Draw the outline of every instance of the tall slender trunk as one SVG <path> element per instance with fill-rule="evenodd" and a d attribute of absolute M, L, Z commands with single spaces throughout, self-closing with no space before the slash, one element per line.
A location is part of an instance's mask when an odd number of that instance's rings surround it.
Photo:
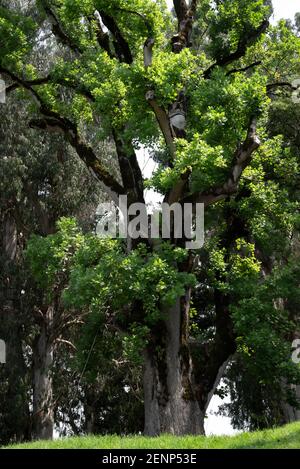
<path fill-rule="evenodd" d="M 96 403 L 95 392 L 90 386 L 86 385 L 85 388 L 85 402 L 84 406 L 85 424 L 85 432 L 88 434 L 95 434 L 96 432 L 96 418 L 95 411 L 96 413 L 95 405 Z"/>
<path fill-rule="evenodd" d="M 282 402 L 281 407 L 283 418 L 283 423 L 289 423 L 297 421 L 300 421 L 300 384 L 293 384 L 287 383 L 287 380 L 283 380 L 283 386 L 286 391 L 286 388 L 290 388 L 290 390 L 294 396 L 297 406 L 293 406 L 286 402 Z M 275 306 L 283 308 L 284 309 L 289 312 L 289 320 L 295 324 L 295 329 L 288 335 L 287 340 L 292 344 L 296 340 L 300 340 L 300 334 L 299 319 L 300 319 L 297 301 L 295 303 L 292 298 L 288 300 L 280 300 L 282 301 Z M 295 255 L 299 257 L 296 251 Z"/>
<path fill-rule="evenodd" d="M 35 439 L 53 439 L 54 421 L 53 398 L 52 366 L 53 362 L 54 344 L 51 335 L 54 309 L 51 305 L 46 311 L 44 319 L 41 323 L 40 328 L 40 333 L 33 347 L 33 431 Z"/>
<path fill-rule="evenodd" d="M 159 325 L 156 335 L 154 331 L 152 343 L 147 348 L 145 352 L 144 377 L 145 427 L 145 434 L 151 436 L 158 435 L 162 433 L 170 433 L 175 435 L 194 434 L 204 434 L 204 415 L 201 411 L 193 390 L 193 370 L 187 340 L 189 304 L 190 299 L 188 292 L 185 300 L 178 300 L 174 306 L 167 311 L 164 322 Z"/>
<path fill-rule="evenodd" d="M 295 401 L 296 399 L 297 406 L 291 406 L 288 402 L 284 401 L 281 403 L 281 407 L 283 419 L 283 424 L 298 421 L 300 421 L 300 384 L 290 384 L 285 380 L 283 380 L 283 387 L 286 392 L 287 387 L 291 390 L 294 395 Z M 291 304 L 287 303 L 285 306 L 290 312 L 290 319 L 294 321 L 297 324 L 299 324 L 299 318 L 297 314 Z M 296 339 L 300 338 L 299 326 L 290 336 L 289 339 L 291 343 Z"/>
<path fill-rule="evenodd" d="M 6 383 L 1 391 L 0 408 L 0 443 L 5 444 L 24 441 L 30 439 L 30 417 L 29 406 L 27 398 L 28 387 L 27 372 L 22 346 L 23 331 L 22 333 L 23 312 L 19 300 L 18 284 L 16 282 L 16 272 L 18 268 L 18 244 L 17 227 L 13 212 L 8 212 L 4 217 L 0 231 L 0 242 L 2 261 L 0 276 L 0 338 L 5 341 L 6 351 L 6 363 L 0 366 L 0 383 Z"/>
<path fill-rule="evenodd" d="M 289 423 L 297 421 L 300 421 L 300 409 L 297 408 L 292 406 L 286 402 L 282 402 L 283 423 Z M 300 404 L 300 385 L 290 385 L 291 389 L 295 394 L 295 399 L 296 397 L 298 403 Z"/>

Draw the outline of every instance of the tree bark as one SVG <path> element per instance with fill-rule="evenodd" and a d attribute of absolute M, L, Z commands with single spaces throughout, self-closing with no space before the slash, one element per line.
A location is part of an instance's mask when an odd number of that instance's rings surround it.
<path fill-rule="evenodd" d="M 201 411 L 193 390 L 193 370 L 187 340 L 187 323 L 189 304 L 189 292 L 184 300 L 178 299 L 177 303 L 165 313 L 165 320 L 158 326 L 157 333 L 153 333 L 153 339 L 145 351 L 144 374 L 145 435 L 154 436 L 164 432 L 176 435 L 195 434 L 204 434 L 204 415 Z"/>
<path fill-rule="evenodd" d="M 297 408 L 292 406 L 286 402 L 282 402 L 282 410 L 284 422 L 282 423 L 290 423 L 298 421 L 300 421 L 300 409 Z M 295 399 L 296 397 L 298 403 L 300 403 L 300 385 L 290 385 L 291 389 L 295 394 Z"/>
<path fill-rule="evenodd" d="M 0 409 L 0 444 L 8 444 L 14 442 L 20 442 L 30 440 L 30 419 L 29 406 L 26 398 L 28 389 L 27 376 L 27 371 L 22 348 L 22 311 L 19 299 L 18 287 L 16 277 L 16 272 L 18 268 L 18 245 L 17 226 L 13 212 L 9 211 L 4 217 L 0 231 L 0 243 L 2 260 L 2 266 L 0 277 L 0 338 L 5 342 L 6 350 L 6 363 L 0 366 L 0 383 L 4 385 L 1 392 Z"/>
<path fill-rule="evenodd" d="M 54 343 L 51 338 L 51 331 L 53 320 L 53 315 L 54 311 L 51 305 L 46 312 L 45 317 L 40 326 L 40 333 L 33 347 L 33 431 L 35 439 L 53 439 L 54 421 L 52 378 L 51 368 L 53 364 Z"/>
<path fill-rule="evenodd" d="M 296 408 L 287 402 L 283 400 L 281 407 L 283 418 L 283 424 L 295 422 L 300 420 L 300 408 L 296 406 Z M 300 406 L 300 384 L 291 384 L 284 380 L 283 385 L 284 389 L 289 388 L 294 395 L 297 404 Z M 287 301 L 285 307 L 290 310 L 290 319 L 294 321 L 297 324 L 299 324 L 299 318 L 295 310 L 292 305 Z M 289 339 L 291 343 L 296 339 L 300 339 L 299 327 L 293 333 Z"/>
<path fill-rule="evenodd" d="M 85 401 L 84 405 L 85 425 L 85 430 L 86 434 L 95 434 L 96 432 L 96 405 L 95 390 L 93 390 L 90 386 L 86 385 L 85 388 Z"/>

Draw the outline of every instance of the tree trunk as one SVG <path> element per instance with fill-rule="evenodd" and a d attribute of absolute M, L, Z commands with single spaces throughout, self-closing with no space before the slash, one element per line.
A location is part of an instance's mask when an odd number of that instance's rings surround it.
<path fill-rule="evenodd" d="M 298 409 L 292 406 L 286 402 L 282 402 L 282 408 L 284 420 L 283 424 L 284 423 L 289 423 L 297 421 L 300 421 L 300 409 Z M 291 389 L 295 392 L 295 396 L 297 400 L 297 401 L 300 405 L 300 385 L 290 385 Z"/>
<path fill-rule="evenodd" d="M 33 431 L 35 439 L 53 439 L 54 422 L 53 399 L 53 385 L 51 368 L 53 364 L 53 352 L 54 346 L 50 332 L 52 327 L 53 317 L 53 307 L 49 306 L 46 312 L 45 317 L 40 326 L 40 333 L 33 347 Z"/>
<path fill-rule="evenodd" d="M 168 433 L 176 435 L 195 434 L 204 434 L 204 415 L 201 411 L 193 390 L 193 372 L 187 340 L 189 304 L 189 292 L 184 300 L 180 300 L 165 314 L 166 320 L 158 326 L 157 334 L 153 333 L 153 339 L 145 351 L 144 374 L 145 427 L 145 434 L 151 436 L 159 435 L 161 433 Z"/>
<path fill-rule="evenodd" d="M 22 348 L 22 339 L 23 337 L 22 326 L 24 320 L 23 313 L 19 298 L 17 271 L 18 274 L 18 265 L 17 261 L 18 247 L 17 226 L 14 217 L 9 211 L 3 221 L 0 231 L 0 242 L 2 261 L 0 277 L 0 338 L 5 342 L 6 350 L 6 363 L 0 366 L 0 384 L 3 384 L 1 391 L 0 406 L 0 444 L 6 444 L 25 441 L 29 440 L 31 435 L 29 406 L 27 398 L 28 390 L 27 371 Z"/>
<path fill-rule="evenodd" d="M 95 411 L 95 407 L 96 401 L 95 396 L 95 392 L 90 386 L 86 385 L 85 388 L 85 401 L 84 405 L 85 425 L 85 430 L 86 434 L 94 434 L 96 433 L 96 429 L 95 425 L 96 421 L 95 416 L 96 418 Z"/>

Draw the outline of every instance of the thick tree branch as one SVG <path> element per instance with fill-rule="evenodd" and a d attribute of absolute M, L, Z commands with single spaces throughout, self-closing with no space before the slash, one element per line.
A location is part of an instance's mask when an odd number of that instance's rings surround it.
<path fill-rule="evenodd" d="M 190 177 L 190 172 L 189 170 L 182 174 L 178 182 L 177 183 L 170 191 L 166 196 L 164 200 L 164 202 L 168 203 L 170 205 L 177 202 L 181 199 L 187 185 L 189 177 Z"/>
<path fill-rule="evenodd" d="M 149 90 L 146 94 L 146 99 L 153 110 L 171 156 L 169 164 L 172 165 L 172 161 L 175 157 L 175 146 L 174 139 L 177 137 L 185 137 L 184 129 L 186 120 L 186 113 L 184 108 L 185 98 L 184 93 L 180 93 L 177 101 L 171 105 L 167 113 L 157 102 L 155 98 L 155 91 Z M 177 53 L 190 45 L 190 36 L 192 29 L 194 18 L 196 12 L 197 0 L 192 0 L 189 8 L 185 0 L 174 0 L 174 6 L 178 21 L 178 33 L 172 39 L 172 52 Z M 154 42 L 152 38 L 148 38 L 144 46 L 144 64 L 146 68 L 152 64 L 152 49 Z M 175 190 L 174 198 L 179 197 L 186 182 L 183 176 L 181 183 L 181 187 Z"/>
<path fill-rule="evenodd" d="M 149 104 L 153 110 L 160 128 L 163 134 L 165 141 L 170 153 L 172 159 L 174 159 L 175 153 L 175 146 L 171 128 L 168 116 L 166 112 L 163 108 L 159 106 L 155 98 L 154 91 L 151 90 L 146 93 L 146 99 Z"/>
<path fill-rule="evenodd" d="M 94 21 L 96 25 L 96 35 L 98 43 L 101 48 L 106 51 L 109 56 L 109 57 L 113 58 L 115 56 L 114 55 L 111 50 L 110 45 L 109 34 L 106 32 L 104 32 L 101 23 L 101 18 L 100 14 L 97 10 L 94 15 L 94 18 L 89 18 L 89 21 Z"/>
<path fill-rule="evenodd" d="M 266 31 L 269 26 L 269 20 L 264 20 L 258 28 L 252 30 L 248 35 L 244 34 L 239 40 L 237 48 L 235 52 L 225 55 L 219 55 L 216 62 L 209 67 L 204 73 L 204 78 L 208 79 L 211 75 L 212 71 L 218 66 L 222 66 L 222 67 L 226 66 L 235 61 L 243 57 L 246 52 L 248 47 L 252 44 Z"/>
<path fill-rule="evenodd" d="M 33 80 L 23 80 L 12 84 L 8 86 L 5 90 L 6 94 L 8 94 L 19 88 L 25 88 L 31 92 L 33 86 L 39 86 L 50 83 L 55 83 L 65 87 L 71 89 L 80 94 L 92 102 L 95 102 L 95 99 L 90 90 L 83 85 L 73 82 L 68 79 L 53 77 L 50 75 L 44 78 L 40 78 Z M 14 75 L 10 75 L 11 77 Z M 14 78 L 18 79 L 17 77 Z"/>
<path fill-rule="evenodd" d="M 295 89 L 297 89 L 297 87 L 294 87 L 291 83 L 287 82 L 278 82 L 276 83 L 268 84 L 267 87 L 267 91 L 281 87 L 288 87 L 294 90 Z"/>
<path fill-rule="evenodd" d="M 76 125 L 66 118 L 62 117 L 57 113 L 48 109 L 36 90 L 32 86 L 30 83 L 37 84 L 37 81 L 30 82 L 22 79 L 12 72 L 0 66 L 0 72 L 6 74 L 15 82 L 15 86 L 19 86 L 27 90 L 32 95 L 36 102 L 43 117 L 40 119 L 32 119 L 29 126 L 45 130 L 50 132 L 57 131 L 63 132 L 69 142 L 74 148 L 81 159 L 92 172 L 104 187 L 107 193 L 111 196 L 114 201 L 118 201 L 118 196 L 124 193 L 124 189 L 106 169 L 96 156 L 92 148 L 84 143 L 79 136 Z"/>
<path fill-rule="evenodd" d="M 236 68 L 231 70 L 226 73 L 226 76 L 230 76 L 232 74 L 242 72 L 248 71 L 249 69 L 253 68 L 262 64 L 262 61 L 257 61 L 247 66 L 240 68 Z"/>
<path fill-rule="evenodd" d="M 294 85 L 288 82 L 278 82 L 276 83 L 269 84 L 266 86 L 267 94 L 270 97 L 272 97 L 272 91 L 273 91 L 279 88 L 288 88 L 292 91 L 294 91 L 298 89 L 298 86 L 292 86 Z"/>
<path fill-rule="evenodd" d="M 167 112 L 156 102 L 154 90 L 151 90 L 146 93 L 146 99 L 154 112 L 158 122 L 171 156 L 169 163 L 170 167 L 175 157 L 175 145 L 174 138 L 184 138 L 186 121 L 185 97 L 184 92 L 179 93 L 178 99 L 170 106 Z M 172 39 L 172 52 L 179 53 L 186 47 L 190 46 L 190 40 L 197 4 L 197 0 L 192 0 L 188 6 L 185 0 L 174 0 L 173 2 L 178 21 L 178 33 Z M 180 182 L 170 195 L 170 200 L 176 199 L 181 196 L 189 176 L 183 175 Z M 144 58 L 145 66 L 151 65 L 153 43 L 151 39 L 145 42 L 144 51 Z"/>
<path fill-rule="evenodd" d="M 146 27 L 147 31 L 148 37 L 144 45 L 144 55 L 145 59 L 144 62 L 146 68 L 152 64 L 152 50 L 154 43 L 152 27 L 146 16 L 136 11 L 119 7 L 115 7 L 114 9 L 121 12 L 136 16 L 141 19 Z M 127 57 L 126 62 L 131 64 L 132 58 L 128 43 L 126 42 L 119 29 L 116 23 L 113 23 L 113 19 L 111 16 L 105 15 L 102 10 L 102 19 L 106 27 L 111 26 L 108 28 L 114 36 L 118 43 L 118 46 L 116 50 L 123 50 L 122 57 L 119 52 L 118 59 L 124 62 L 123 57 Z M 97 10 L 96 15 L 98 28 L 97 33 L 98 42 L 103 49 L 107 51 L 111 58 L 113 55 L 110 50 L 109 39 L 108 34 L 103 32 L 100 19 L 101 17 L 100 13 Z M 107 16 L 105 21 L 103 15 Z"/>
<path fill-rule="evenodd" d="M 52 25 L 52 32 L 61 43 L 68 46 L 74 53 L 79 54 L 83 52 L 82 48 L 67 34 L 58 17 L 56 13 L 50 6 L 48 0 L 41 0 L 41 4 L 48 18 Z"/>
<path fill-rule="evenodd" d="M 7 95 L 15 90 L 19 88 L 20 85 L 16 83 L 14 83 L 5 88 L 5 94 Z"/>
<path fill-rule="evenodd" d="M 124 194 L 124 189 L 107 170 L 95 154 L 92 148 L 80 139 L 76 126 L 67 119 L 61 117 L 55 113 L 49 111 L 41 106 L 40 112 L 44 117 L 40 119 L 32 119 L 30 122 L 30 127 L 45 130 L 49 132 L 54 132 L 61 131 L 75 150 L 80 158 L 86 165 L 100 182 L 106 191 L 117 204 L 119 194 Z"/>
<path fill-rule="evenodd" d="M 252 117 L 249 126 L 247 136 L 243 144 L 239 146 L 235 154 L 229 176 L 225 184 L 220 187 L 211 188 L 211 190 L 193 194 L 182 199 L 180 202 L 185 203 L 189 202 L 194 203 L 203 203 L 207 206 L 220 200 L 222 200 L 231 195 L 236 193 L 241 176 L 244 170 L 250 163 L 254 151 L 258 149 L 260 145 L 260 141 L 256 133 L 256 118 Z"/>
<path fill-rule="evenodd" d="M 128 9 L 117 7 L 115 7 L 115 10 L 132 15 L 139 17 L 143 22 L 146 27 L 148 37 L 144 44 L 144 64 L 146 68 L 152 64 L 152 49 L 154 45 L 153 31 L 152 28 L 151 24 L 148 20 L 146 16 L 136 11 Z"/>
<path fill-rule="evenodd" d="M 241 176 L 244 170 L 251 160 L 253 152 L 260 147 L 260 141 L 256 133 L 257 123 L 256 117 L 252 117 L 250 123 L 246 139 L 242 145 L 238 149 L 235 155 L 231 172 L 230 176 L 227 182 L 224 187 L 225 191 L 236 191 Z"/>
<path fill-rule="evenodd" d="M 145 41 L 144 46 L 144 65 L 146 68 L 152 65 L 152 51 L 154 44 L 154 39 L 150 37 Z"/>
<path fill-rule="evenodd" d="M 104 25 L 105 25 L 115 38 L 114 45 L 117 56 L 120 62 L 124 62 L 130 65 L 133 61 L 133 59 L 130 48 L 128 43 L 123 36 L 120 29 L 117 24 L 114 18 L 106 13 L 102 10 L 99 10 L 99 13 L 102 19 Z"/>
<path fill-rule="evenodd" d="M 0 67 L 0 73 L 2 73 L 8 76 L 14 83 L 6 88 L 6 93 L 12 92 L 13 91 L 19 87 L 21 87 L 25 89 L 30 92 L 32 96 L 39 106 L 40 104 L 40 99 L 36 91 L 34 90 L 29 82 L 20 78 L 16 74 L 1 66 Z"/>
<path fill-rule="evenodd" d="M 77 350 L 76 346 L 71 342 L 65 339 L 60 338 L 56 338 L 55 341 L 57 343 L 61 343 L 67 345 L 75 351 Z"/>
<path fill-rule="evenodd" d="M 117 131 L 113 130 L 113 136 L 115 143 L 118 159 L 122 180 L 123 187 L 128 197 L 128 203 L 129 205 L 136 202 L 144 202 L 143 187 L 143 178 L 141 170 L 139 165 L 137 159 L 134 149 L 131 144 L 124 142 Z M 128 146 L 129 146 L 130 152 L 128 152 Z M 125 147 L 127 147 L 127 151 L 126 152 Z"/>
<path fill-rule="evenodd" d="M 178 33 L 172 37 L 172 49 L 174 53 L 178 53 L 182 51 L 186 47 L 190 47 L 191 43 L 190 40 L 197 4 L 197 0 L 192 0 L 188 8 L 187 4 L 185 0 L 173 0 L 175 10 L 178 20 Z"/>
<path fill-rule="evenodd" d="M 174 9 L 178 20 L 178 29 L 179 31 L 181 21 L 183 21 L 184 20 L 186 16 L 188 11 L 188 7 L 186 1 L 187 0 L 173 0 Z"/>

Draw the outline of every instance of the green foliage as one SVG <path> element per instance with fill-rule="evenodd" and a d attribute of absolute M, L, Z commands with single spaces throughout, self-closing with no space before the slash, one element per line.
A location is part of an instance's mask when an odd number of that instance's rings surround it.
<path fill-rule="evenodd" d="M 190 116 L 190 123 L 191 131 L 197 130 L 203 138 L 211 145 L 222 145 L 225 152 L 231 154 L 231 156 L 237 142 L 243 139 L 251 116 L 255 114 L 261 116 L 268 108 L 269 101 L 265 92 L 266 79 L 262 74 L 254 73 L 250 76 L 240 73 L 233 74 L 228 77 L 224 70 L 218 69 L 213 72 L 212 78 L 208 81 L 197 75 L 190 81 L 190 86 L 189 91 L 193 104 Z"/>
<path fill-rule="evenodd" d="M 173 252 L 163 244 L 161 252 L 151 253 L 142 244 L 128 255 L 124 250 L 122 244 L 116 240 L 111 240 L 88 237 L 86 243 L 78 252 L 75 257 L 74 266 L 71 271 L 70 284 L 65 294 L 65 299 L 68 304 L 76 303 L 76 307 L 96 303 L 98 311 L 101 309 L 103 313 L 108 308 L 117 313 L 138 301 L 142 301 L 143 311 L 141 321 L 146 324 L 152 324 L 161 318 L 160 305 L 171 306 L 184 292 L 184 288 L 194 283 L 194 276 L 183 272 L 179 272 L 173 264 L 182 254 L 179 248 Z"/>
<path fill-rule="evenodd" d="M 269 102 L 265 92 L 265 78 L 256 74 L 250 77 L 240 74 L 234 74 L 232 78 L 227 78 L 225 72 L 217 69 L 211 80 L 205 80 L 197 75 L 189 81 L 188 91 L 192 104 L 188 124 L 189 139 L 178 139 L 176 143 L 177 149 L 173 168 L 160 166 L 148 184 L 157 190 L 164 193 L 176 184 L 183 173 L 190 172 L 190 192 L 195 192 L 219 185 L 224 181 L 232 162 L 232 156 L 235 150 L 237 142 L 242 142 L 245 138 L 247 129 L 251 116 L 255 114 L 262 115 L 267 111 Z"/>
<path fill-rule="evenodd" d="M 180 140 L 177 141 L 177 153 L 174 168 L 166 168 L 162 165 L 156 172 L 148 184 L 164 194 L 173 187 L 179 180 L 181 175 L 188 171 L 191 171 L 191 191 L 195 192 L 200 189 L 206 189 L 215 183 L 220 182 L 224 179 L 224 173 L 226 173 L 226 161 L 223 154 L 223 148 L 220 146 L 212 147 L 200 138 L 199 134 L 195 134 L 192 141 Z"/>
<path fill-rule="evenodd" d="M 117 240 L 102 239 L 94 235 L 82 235 L 74 220 L 63 218 L 57 224 L 57 232 L 47 237 L 32 236 L 26 250 L 26 258 L 30 266 L 32 274 L 38 285 L 50 294 L 55 289 L 55 285 L 63 278 L 71 277 L 63 295 L 67 307 L 84 308 L 90 308 L 91 318 L 87 326 L 88 342 L 100 323 L 105 322 L 105 317 L 111 312 L 118 315 L 118 321 L 126 327 L 126 312 L 140 304 L 140 310 L 137 314 L 138 321 L 130 324 L 128 333 L 123 339 L 124 350 L 125 356 L 140 359 L 140 353 L 146 341 L 149 328 L 162 318 L 161 308 L 165 309 L 173 305 L 179 297 L 183 295 L 187 287 L 192 286 L 195 282 L 194 275 L 177 271 L 176 262 L 181 262 L 186 256 L 185 251 L 179 248 L 173 250 L 168 243 L 163 243 L 159 251 L 154 253 L 148 252 L 146 246 L 141 245 L 129 254 L 124 249 L 122 243 Z"/>
<path fill-rule="evenodd" d="M 30 39 L 36 34 L 36 25 L 32 18 L 23 16 L 22 14 L 9 11 L 8 9 L 1 6 L 0 9 L 0 30 L 1 52 L 1 62 L 3 65 L 12 64 L 18 67 L 20 62 L 32 47 Z"/>
<path fill-rule="evenodd" d="M 216 2 L 216 8 L 210 11 L 209 34 L 214 40 L 209 48 L 211 55 L 216 58 L 221 58 L 235 51 L 238 47 L 240 38 L 244 38 L 261 25 L 264 19 L 270 16 L 271 11 L 269 5 L 263 0 L 255 0 L 251 1 L 243 0 L 222 0 Z"/>
<path fill-rule="evenodd" d="M 59 276 L 66 272 L 69 267 L 70 260 L 83 241 L 83 238 L 77 227 L 75 220 L 63 218 L 57 222 L 57 233 L 44 237 L 33 235 L 29 241 L 26 249 L 25 254 L 33 276 L 39 287 L 50 293 L 54 288 Z"/>

